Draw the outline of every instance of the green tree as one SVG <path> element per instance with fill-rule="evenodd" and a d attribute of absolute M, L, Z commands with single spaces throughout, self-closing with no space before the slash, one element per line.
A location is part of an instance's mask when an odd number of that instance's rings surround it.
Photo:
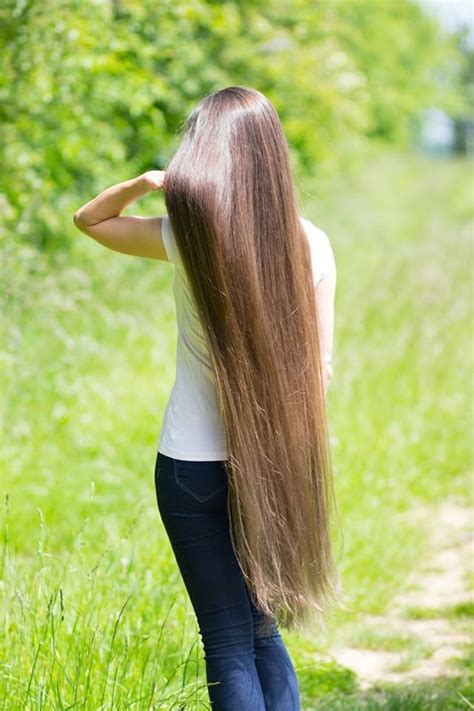
<path fill-rule="evenodd" d="M 441 96 L 435 73 L 455 60 L 455 48 L 440 35 L 439 28 L 414 1 L 400 0 L 396 2 L 299 0 L 242 0 L 238 2 L 125 0 L 98 2 L 91 0 L 18 0 L 0 8 L 0 49 L 4 63 L 0 81 L 0 146 L 3 158 L 0 198 L 4 233 L 25 239 L 41 248 L 65 247 L 71 230 L 70 215 L 85 198 L 109 184 L 151 167 L 161 168 L 179 141 L 179 130 L 190 108 L 206 93 L 233 83 L 251 85 L 266 93 L 277 107 L 286 130 L 296 169 L 307 172 L 344 159 L 344 151 L 353 139 L 407 141 L 409 116 Z M 455 100 L 456 90 L 443 86 L 442 101 Z"/>

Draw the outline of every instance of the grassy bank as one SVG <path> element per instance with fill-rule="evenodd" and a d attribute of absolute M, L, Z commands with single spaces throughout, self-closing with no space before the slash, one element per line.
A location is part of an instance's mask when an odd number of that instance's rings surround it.
<path fill-rule="evenodd" d="M 148 709 L 206 708 L 204 665 L 195 621 L 157 511 L 152 475 L 161 416 L 173 379 L 176 330 L 171 289 L 172 267 L 164 263 L 120 255 L 103 248 L 72 228 L 74 239 L 68 253 L 51 260 L 13 241 L 4 248 L 5 299 L 3 444 L 2 609 L 0 664 L 0 708 L 121 708 Z M 331 701 L 330 709 L 426 709 L 431 687 L 416 692 L 420 704 L 404 705 L 403 690 L 347 697 L 358 689 L 354 673 L 338 665 L 315 661 L 364 612 L 381 613 L 422 558 L 431 521 L 412 513 L 448 497 L 463 501 L 468 494 L 470 404 L 467 384 L 471 365 L 469 271 L 472 212 L 469 164 L 429 160 L 418 155 L 372 154 L 360 171 L 335 179 L 331 185 L 305 184 L 303 194 L 307 216 L 326 230 L 334 247 L 338 269 L 333 383 L 329 397 L 334 466 L 342 532 L 335 533 L 348 610 L 332 615 L 326 635 L 284 633 L 299 675 L 306 710 Z M 449 686 L 443 708 L 466 708 Z M 383 705 L 392 693 L 393 706 Z"/>

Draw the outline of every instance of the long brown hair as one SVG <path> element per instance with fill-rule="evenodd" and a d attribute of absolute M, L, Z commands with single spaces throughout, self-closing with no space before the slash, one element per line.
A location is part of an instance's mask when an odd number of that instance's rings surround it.
<path fill-rule="evenodd" d="M 231 86 L 205 96 L 187 118 L 179 147 L 167 166 L 164 186 L 166 206 L 178 248 L 207 341 L 215 379 L 219 407 L 226 431 L 228 455 L 225 465 L 229 483 L 228 507 L 234 550 L 256 605 L 287 628 L 303 628 L 313 611 L 324 627 L 324 613 L 332 601 L 338 601 L 338 576 L 331 545 L 330 514 L 333 495 L 332 470 L 322 377 L 315 289 L 313 283 L 309 247 L 303 231 L 285 135 L 275 107 L 260 91 L 242 86 Z"/>

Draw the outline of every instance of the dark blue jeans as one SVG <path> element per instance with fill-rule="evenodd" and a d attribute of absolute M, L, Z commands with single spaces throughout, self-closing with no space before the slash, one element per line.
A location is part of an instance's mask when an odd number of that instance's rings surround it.
<path fill-rule="evenodd" d="M 158 451 L 155 468 L 155 483 L 158 508 L 195 613 L 203 644 L 208 688 L 212 711 L 300 711 L 299 690 L 295 670 L 274 619 L 266 617 L 254 606 L 232 546 L 227 508 L 228 485 L 223 461 L 191 461 L 172 458 Z"/>

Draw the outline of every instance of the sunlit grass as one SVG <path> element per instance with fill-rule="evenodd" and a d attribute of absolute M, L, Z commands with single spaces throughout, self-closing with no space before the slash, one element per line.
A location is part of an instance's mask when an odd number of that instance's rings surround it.
<path fill-rule="evenodd" d="M 164 263 L 128 257 L 105 249 L 71 228 L 72 244 L 68 252 L 53 261 L 13 242 L 5 246 L 4 264 L 10 280 L 5 294 L 4 381 L 5 411 L 3 433 L 2 611 L 0 665 L 0 708 L 123 708 L 150 709 L 207 708 L 204 666 L 195 620 L 156 508 L 153 470 L 163 409 L 173 381 L 176 329 L 171 289 L 172 267 Z M 445 163 L 416 156 L 368 155 L 363 169 L 330 185 L 313 184 L 305 189 L 306 215 L 326 230 L 333 244 L 338 266 L 334 368 L 329 404 L 337 495 L 344 536 L 342 551 L 339 529 L 335 531 L 348 610 L 332 616 L 327 635 L 283 633 L 297 668 L 306 710 L 333 688 L 348 694 L 357 687 L 351 672 L 335 665 L 323 667 L 314 660 L 362 612 L 381 613 L 423 555 L 430 518 L 412 518 L 411 511 L 451 496 L 462 502 L 468 493 L 469 435 L 469 273 L 472 208 L 469 166 L 461 161 Z M 389 709 L 430 709 L 425 692 L 418 692 L 412 707 L 402 706 L 411 691 L 392 691 Z M 381 709 L 376 694 L 348 705 L 336 700 L 330 709 Z"/>
<path fill-rule="evenodd" d="M 404 616 L 408 619 L 420 620 L 441 617 L 451 619 L 469 619 L 474 617 L 474 600 L 463 602 L 454 605 L 437 608 L 411 607 L 406 609 L 404 612 Z"/>

